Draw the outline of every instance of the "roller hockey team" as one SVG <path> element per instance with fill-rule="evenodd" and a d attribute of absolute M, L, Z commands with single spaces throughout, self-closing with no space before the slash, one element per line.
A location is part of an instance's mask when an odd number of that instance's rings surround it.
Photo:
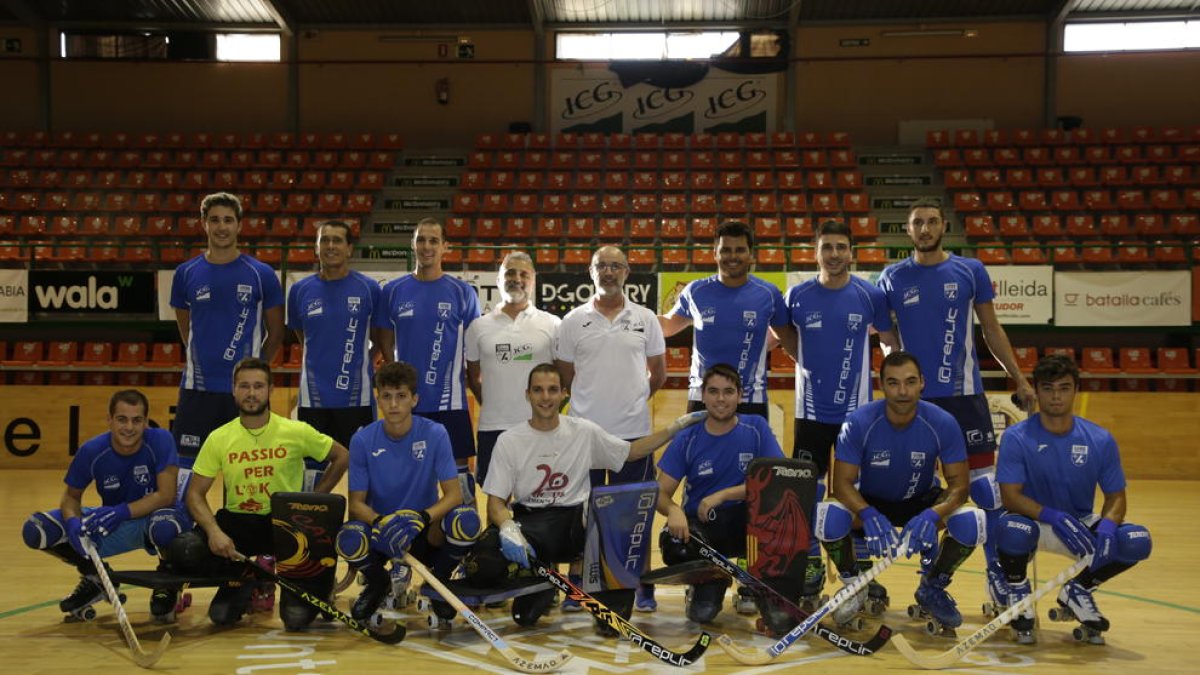
<path fill-rule="evenodd" d="M 441 268 L 448 244 L 440 221 L 423 219 L 413 231 L 414 270 L 384 285 L 349 268 L 354 242 L 351 226 L 333 219 L 315 232 L 319 271 L 283 292 L 274 271 L 237 247 L 243 207 L 235 196 L 217 192 L 201 203 L 207 250 L 177 268 L 170 296 L 187 356 L 173 430 L 151 428 L 149 400 L 135 388 L 115 392 L 108 405 L 108 431 L 84 442 L 72 459 L 59 506 L 28 516 L 23 541 L 77 568 L 80 582 L 58 605 L 72 619 L 92 619 L 100 602 L 124 602 L 120 584 L 151 587 L 150 615 L 168 623 L 191 602 L 188 587 L 217 587 L 206 612 L 213 624 L 237 624 L 247 612 L 278 609 L 285 630 L 302 631 L 323 615 L 386 643 L 405 638 L 396 611 L 413 604 L 441 628 L 460 616 L 520 671 L 556 669 L 570 654 L 548 661 L 524 660 L 474 613 L 508 606 L 518 626 L 534 626 L 551 610 L 591 612 L 598 636 L 631 641 L 662 661 L 686 666 L 709 646 L 707 631 L 687 653 L 672 652 L 629 623 L 633 611 L 657 612 L 656 586 L 684 584 L 686 620 L 700 633 L 716 623 L 727 598 L 737 613 L 760 614 L 758 629 L 780 642 L 753 655 L 723 636 L 717 640 L 735 659 L 761 664 L 810 631 L 846 651 L 868 656 L 888 642 L 888 626 L 859 643 L 852 635 L 883 618 L 892 601 L 881 575 L 893 561 L 916 557 L 921 577 L 907 614 L 931 634 L 953 638 L 965 619 L 953 596 L 955 571 L 979 548 L 987 573 L 983 637 L 1006 625 L 1019 645 L 1037 643 L 1034 596 L 1049 593 L 1050 619 L 1076 622 L 1075 639 L 1101 645 L 1111 624 L 1094 597 L 1098 587 L 1151 555 L 1151 533 L 1126 519 L 1125 478 L 1113 434 L 1072 412 L 1081 374 L 1070 357 L 1045 356 L 1026 379 L 995 313 L 991 281 L 982 263 L 942 250 L 946 222 L 938 204 L 918 202 L 907 215 L 912 256 L 883 270 L 876 285 L 851 274 L 852 232 L 836 220 L 820 224 L 815 237 L 818 275 L 784 292 L 751 274 L 755 232 L 736 220 L 721 224 L 714 237 L 715 275 L 689 283 L 661 316 L 625 297 L 629 266 L 621 249 L 603 245 L 591 259 L 592 297 L 561 319 L 534 307 L 536 271 L 530 255 L 514 250 L 503 257 L 496 277 L 501 303 L 482 316 L 476 290 Z M 666 428 L 651 428 L 650 400 L 666 379 L 664 339 L 693 326 L 688 404 Z M 787 459 L 767 420 L 767 352 L 780 347 L 796 361 L 794 443 Z M 1030 414 L 996 438 L 974 343 L 976 318 L 989 350 L 1017 386 L 1012 401 Z M 289 327 L 304 347 L 296 420 L 270 410 L 274 379 L 270 364 Z M 1066 570 L 1045 588 L 1030 579 L 1030 562 L 1040 549 L 1067 557 L 1041 569 Z M 139 549 L 151 554 L 141 572 L 114 569 L 102 559 Z M 650 570 L 650 542 L 659 545 L 664 568 Z M 208 494 L 219 475 L 224 492 L 214 512 Z M 872 334 L 886 356 L 872 373 Z M 477 434 L 468 407 L 468 390 L 479 404 Z M 648 536 L 655 512 L 665 517 L 665 528 Z M 357 597 L 337 598 L 357 578 Z M 340 583 L 331 561 L 346 562 Z M 349 494 L 332 494 L 345 476 Z M 871 401 L 875 377 L 883 399 Z"/>

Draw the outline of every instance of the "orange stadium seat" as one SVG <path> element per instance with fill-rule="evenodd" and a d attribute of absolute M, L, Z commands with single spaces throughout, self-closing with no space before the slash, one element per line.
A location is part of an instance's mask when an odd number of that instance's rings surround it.
<path fill-rule="evenodd" d="M 1119 364 L 1122 372 L 1133 374 L 1153 374 L 1162 371 L 1152 363 L 1152 351 L 1146 347 L 1127 347 L 1119 349 Z"/>
<path fill-rule="evenodd" d="M 1082 350 L 1082 361 L 1080 365 L 1081 370 L 1088 373 L 1094 373 L 1107 374 L 1121 372 L 1114 363 L 1112 349 L 1105 347 L 1084 347 Z M 1047 354 L 1052 353 L 1047 349 Z"/>
<path fill-rule="evenodd" d="M 1197 372 L 1197 369 L 1189 364 L 1187 350 L 1179 348 L 1161 347 L 1157 349 L 1157 361 L 1163 372 L 1170 374 L 1193 374 Z"/>

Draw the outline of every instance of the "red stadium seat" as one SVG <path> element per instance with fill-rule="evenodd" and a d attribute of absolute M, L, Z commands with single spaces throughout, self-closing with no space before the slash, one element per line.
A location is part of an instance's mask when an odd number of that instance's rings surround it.
<path fill-rule="evenodd" d="M 1119 364 L 1122 371 L 1131 374 L 1155 374 L 1162 371 L 1152 363 L 1151 350 L 1146 347 L 1127 347 L 1119 349 Z"/>
<path fill-rule="evenodd" d="M 1087 373 L 1114 374 L 1121 371 L 1114 363 L 1112 349 L 1105 347 L 1084 347 L 1082 350 L 1082 361 L 1080 365 L 1081 370 Z"/>

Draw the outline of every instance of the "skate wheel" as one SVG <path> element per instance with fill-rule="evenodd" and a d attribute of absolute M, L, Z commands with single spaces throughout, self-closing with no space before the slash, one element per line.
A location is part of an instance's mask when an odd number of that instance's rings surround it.
<path fill-rule="evenodd" d="M 866 605 L 866 610 L 869 615 L 877 617 L 882 615 L 886 610 L 889 603 L 879 600 L 868 601 Z"/>
<path fill-rule="evenodd" d="M 416 605 L 417 610 L 421 612 L 426 612 L 431 611 L 431 603 L 429 598 L 425 596 L 421 596 L 417 598 Z"/>
<path fill-rule="evenodd" d="M 378 613 L 375 613 L 370 616 L 367 621 L 367 625 L 374 630 L 378 630 L 383 627 L 385 620 L 383 616 Z"/>
<path fill-rule="evenodd" d="M 1066 621 L 1071 618 L 1069 614 L 1065 609 L 1059 607 L 1049 608 L 1048 616 L 1051 621 Z"/>
<path fill-rule="evenodd" d="M 427 622 L 430 629 L 433 630 L 445 631 L 450 629 L 452 625 L 452 620 L 440 618 L 435 614 L 430 614 L 427 618 Z"/>
<path fill-rule="evenodd" d="M 122 605 L 126 603 L 127 597 L 125 593 L 118 593 L 118 600 Z"/>
<path fill-rule="evenodd" d="M 981 607 L 981 611 L 984 617 L 991 618 L 995 618 L 999 613 L 994 602 L 990 601 L 985 601 Z"/>
<path fill-rule="evenodd" d="M 1083 628 L 1078 627 L 1072 630 L 1072 635 L 1075 640 L 1080 642 L 1084 641 L 1087 637 Z"/>
<path fill-rule="evenodd" d="M 928 620 L 925 625 L 925 629 L 927 633 L 932 636 L 937 636 L 941 632 L 941 628 L 937 622 L 933 620 Z"/>
<path fill-rule="evenodd" d="M 94 620 L 97 616 L 97 612 L 95 608 L 91 606 L 83 608 L 75 613 L 76 618 L 89 622 Z"/>
<path fill-rule="evenodd" d="M 921 618 L 921 608 L 917 605 L 913 604 L 908 606 L 906 611 L 910 619 L 917 619 Z"/>

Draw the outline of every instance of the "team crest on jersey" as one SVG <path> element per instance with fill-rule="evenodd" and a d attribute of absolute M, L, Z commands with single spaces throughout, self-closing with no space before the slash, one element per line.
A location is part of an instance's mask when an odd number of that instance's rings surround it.
<path fill-rule="evenodd" d="M 926 453 L 922 452 L 913 452 L 910 456 L 911 464 L 914 469 L 920 469 L 925 465 Z"/>
<path fill-rule="evenodd" d="M 902 295 L 902 304 L 905 306 L 914 306 L 919 304 L 920 300 L 920 289 L 916 286 L 905 288 Z"/>
<path fill-rule="evenodd" d="M 312 317 L 313 316 L 319 316 L 323 315 L 323 301 L 320 299 L 313 299 L 307 304 L 305 311 L 306 316 Z"/>
<path fill-rule="evenodd" d="M 411 301 L 407 301 L 399 304 L 396 310 L 396 318 L 411 318 L 414 316 L 415 306 L 415 302 Z"/>
<path fill-rule="evenodd" d="M 745 472 L 748 465 L 755 457 L 753 453 L 747 453 L 743 452 L 738 455 L 739 470 L 743 473 Z"/>
<path fill-rule="evenodd" d="M 147 486 L 150 484 L 150 473 L 149 468 L 145 465 L 138 465 L 133 468 L 133 474 L 134 480 L 138 485 Z"/>
<path fill-rule="evenodd" d="M 946 282 L 943 286 L 944 297 L 948 300 L 956 300 L 958 297 L 958 286 L 957 282 Z"/>
<path fill-rule="evenodd" d="M 645 322 L 642 320 L 631 321 L 627 318 L 621 318 L 616 324 L 618 328 L 624 332 L 628 332 L 645 333 Z"/>
<path fill-rule="evenodd" d="M 697 475 L 701 476 L 713 474 L 713 465 L 712 460 L 706 459 L 697 464 Z"/>
<path fill-rule="evenodd" d="M 822 328 L 822 313 L 819 311 L 807 311 L 804 316 L 804 325 L 805 329 L 813 330 Z"/>
<path fill-rule="evenodd" d="M 238 284 L 236 288 L 236 297 L 238 302 L 244 305 L 250 303 L 252 292 L 252 287 L 247 284 Z"/>
<path fill-rule="evenodd" d="M 521 362 L 528 362 L 532 361 L 533 355 L 533 346 L 529 343 L 514 345 L 509 343 L 495 344 L 495 354 L 497 359 L 500 363 Z"/>
<path fill-rule="evenodd" d="M 359 313 L 361 305 L 361 297 L 357 296 L 347 296 L 347 311 L 352 315 L 356 315 Z"/>
<path fill-rule="evenodd" d="M 859 332 L 862 324 L 863 318 L 862 314 L 850 313 L 847 318 L 847 328 L 849 332 L 854 333 Z"/>
<path fill-rule="evenodd" d="M 114 475 L 109 475 L 104 477 L 102 484 L 104 490 L 114 490 L 119 489 L 121 484 L 118 476 Z"/>
<path fill-rule="evenodd" d="M 205 302 L 209 301 L 211 298 L 211 288 L 207 285 L 202 285 L 195 290 L 194 301 Z"/>
<path fill-rule="evenodd" d="M 437 305 L 437 314 L 439 319 L 447 320 L 450 318 L 451 304 L 444 302 L 439 302 Z"/>
<path fill-rule="evenodd" d="M 426 443 L 425 441 L 417 441 L 413 443 L 411 450 L 413 458 L 417 460 L 423 460 L 425 455 Z"/>
<path fill-rule="evenodd" d="M 871 467 L 878 468 L 888 468 L 890 465 L 890 450 L 878 450 L 871 453 L 869 464 Z"/>
<path fill-rule="evenodd" d="M 716 307 L 706 307 L 700 309 L 701 324 L 713 324 L 716 319 Z"/>
<path fill-rule="evenodd" d="M 1088 445 L 1072 445 L 1071 450 L 1071 461 L 1076 466 L 1082 466 L 1087 463 L 1088 455 Z"/>
<path fill-rule="evenodd" d="M 757 324 L 757 312 L 752 310 L 743 311 L 743 323 L 748 328 L 754 328 Z"/>

